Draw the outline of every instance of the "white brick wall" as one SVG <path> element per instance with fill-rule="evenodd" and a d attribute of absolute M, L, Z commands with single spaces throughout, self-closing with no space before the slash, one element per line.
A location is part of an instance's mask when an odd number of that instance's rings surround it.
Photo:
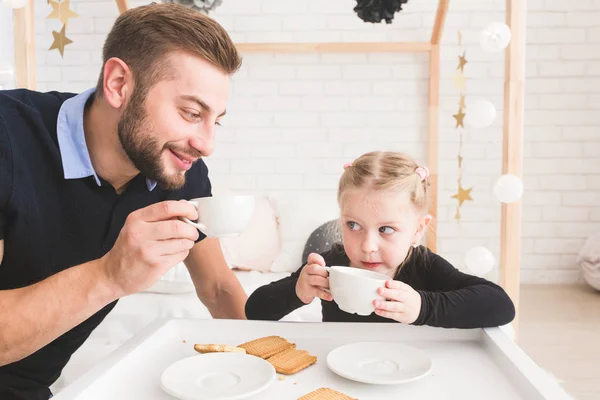
<path fill-rule="evenodd" d="M 0 4 L 0 69 L 3 69 L 12 66 L 14 62 L 14 52 L 13 50 L 14 46 L 12 38 L 13 38 L 12 29 L 12 11 L 7 8 L 3 8 Z M 0 87 L 4 85 L 5 88 L 11 88 L 14 86 L 14 82 L 0 82 Z"/>
<path fill-rule="evenodd" d="M 422 161 L 426 160 L 428 58 L 421 54 L 245 54 L 243 69 L 233 78 L 233 90 L 224 129 L 220 132 L 215 155 L 208 160 L 215 185 L 225 185 L 237 190 L 276 193 L 334 192 L 343 164 L 362 153 L 374 149 L 391 149 L 409 152 Z M 574 259 L 587 235 L 600 229 L 600 22 L 600 1 L 529 0 L 524 165 L 526 191 L 523 201 L 522 281 L 527 282 L 570 282 L 579 279 Z M 501 172 L 502 110 L 504 54 L 486 54 L 478 48 L 478 32 L 490 22 L 504 20 L 504 0 L 452 0 L 443 38 L 440 119 L 440 175 L 438 222 L 439 252 L 461 268 L 466 249 L 483 244 L 499 255 L 500 206 L 492 194 L 493 184 Z M 352 10 L 355 3 L 350 0 L 309 1 L 305 0 L 225 0 L 213 16 L 227 28 L 235 41 L 428 41 L 437 0 L 411 0 L 391 25 L 362 23 Z M 64 59 L 49 49 L 52 30 L 61 29 L 57 21 L 44 19 L 51 9 L 43 2 L 36 3 L 38 88 L 79 91 L 94 85 L 100 66 L 100 47 L 118 12 L 113 0 L 76 0 L 71 5 L 81 18 L 70 21 L 67 34 L 75 42 L 66 48 Z M 473 201 L 463 205 L 461 225 L 453 220 L 456 202 L 450 198 L 456 188 L 458 135 L 453 128 L 458 94 L 451 81 L 457 64 L 457 29 L 461 29 L 469 63 L 466 67 L 468 99 L 485 98 L 495 103 L 499 117 L 491 128 L 465 132 L 463 185 L 473 187 Z M 0 57 L 10 57 L 12 41 L 0 34 Z M 0 33 L 5 33 L 7 17 L 6 12 L 0 13 Z"/>

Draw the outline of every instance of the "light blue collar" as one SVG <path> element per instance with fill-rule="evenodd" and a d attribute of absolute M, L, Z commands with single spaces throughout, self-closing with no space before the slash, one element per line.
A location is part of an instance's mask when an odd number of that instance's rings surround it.
<path fill-rule="evenodd" d="M 93 176 L 98 186 L 102 186 L 100 180 L 96 172 L 93 167 L 85 140 L 84 127 L 84 111 L 86 103 L 90 97 L 95 91 L 94 87 L 66 100 L 62 105 L 59 111 L 57 123 L 57 135 L 64 173 L 65 179 L 78 179 Z M 157 182 L 146 178 L 146 183 L 149 191 L 152 191 L 156 186 Z"/>

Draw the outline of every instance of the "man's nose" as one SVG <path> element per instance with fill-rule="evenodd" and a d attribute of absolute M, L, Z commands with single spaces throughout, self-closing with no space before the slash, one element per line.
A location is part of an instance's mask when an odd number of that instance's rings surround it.
<path fill-rule="evenodd" d="M 203 157 L 208 157 L 213 153 L 214 149 L 214 128 L 203 129 L 203 130 L 200 134 L 193 137 L 189 142 L 190 146 L 201 153 Z"/>

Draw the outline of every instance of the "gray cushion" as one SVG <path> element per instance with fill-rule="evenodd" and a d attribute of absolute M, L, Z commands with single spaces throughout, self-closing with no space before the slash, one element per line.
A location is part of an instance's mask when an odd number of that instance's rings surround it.
<path fill-rule="evenodd" d="M 334 243 L 341 243 L 342 241 L 341 230 L 339 224 L 339 219 L 334 219 L 323 224 L 313 231 L 309 237 L 304 247 L 301 263 L 303 265 L 305 264 L 310 253 L 316 253 L 321 254 L 331 249 Z"/>

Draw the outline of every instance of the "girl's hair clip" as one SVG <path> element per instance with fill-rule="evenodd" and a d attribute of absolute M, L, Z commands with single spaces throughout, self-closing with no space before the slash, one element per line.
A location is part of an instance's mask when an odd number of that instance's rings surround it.
<path fill-rule="evenodd" d="M 429 171 L 427 167 L 417 167 L 415 171 L 419 176 L 421 181 L 423 181 L 427 178 L 429 177 Z"/>
<path fill-rule="evenodd" d="M 348 163 L 344 164 L 344 169 L 346 169 L 352 166 L 352 163 Z"/>

